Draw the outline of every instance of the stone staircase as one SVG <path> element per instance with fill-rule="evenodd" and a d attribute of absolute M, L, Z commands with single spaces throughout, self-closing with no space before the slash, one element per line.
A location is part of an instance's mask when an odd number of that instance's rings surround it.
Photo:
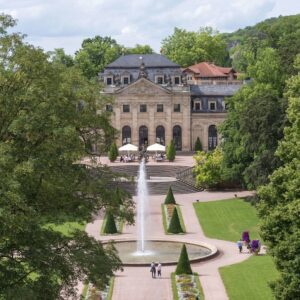
<path fill-rule="evenodd" d="M 178 173 L 182 174 L 186 170 L 191 168 L 187 166 L 164 166 L 160 165 L 156 166 L 150 165 L 146 166 L 147 179 L 150 179 L 154 177 L 170 177 L 174 178 L 174 181 L 162 181 L 148 182 L 148 191 L 150 195 L 162 195 L 166 194 L 170 186 L 172 186 L 172 189 L 175 194 L 185 194 L 199 192 L 199 189 L 195 188 L 192 184 L 187 183 L 182 180 L 177 180 L 176 178 Z M 137 177 L 139 165 L 127 165 L 121 166 L 117 166 L 110 166 L 111 169 L 114 173 L 123 174 L 130 178 Z M 136 195 L 137 186 L 136 182 L 123 182 L 114 182 L 113 184 L 125 189 L 133 195 Z"/>

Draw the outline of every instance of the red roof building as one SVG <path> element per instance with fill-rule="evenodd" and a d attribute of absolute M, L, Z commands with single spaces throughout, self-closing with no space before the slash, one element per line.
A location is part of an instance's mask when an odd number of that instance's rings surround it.
<path fill-rule="evenodd" d="M 197 84 L 201 84 L 201 82 L 218 81 L 232 81 L 237 80 L 238 73 L 231 67 L 221 67 L 209 62 L 203 62 L 187 67 L 184 71 L 187 75 L 188 82 L 191 83 Z"/>

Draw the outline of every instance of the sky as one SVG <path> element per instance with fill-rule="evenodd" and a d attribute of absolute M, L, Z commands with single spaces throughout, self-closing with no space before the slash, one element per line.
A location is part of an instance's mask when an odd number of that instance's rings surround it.
<path fill-rule="evenodd" d="M 231 32 L 243 27 L 253 25 L 267 18 L 300 13 L 300 0 L 180 0 L 77 0 L 0 0 L 0 12 L 11 15 L 18 20 L 18 24 L 14 31 L 18 31 L 27 34 L 26 41 L 50 51 L 56 48 L 64 48 L 67 54 L 74 54 L 76 50 L 80 49 L 82 41 L 86 38 L 91 38 L 97 35 L 113 37 L 119 43 L 127 47 L 132 47 L 136 44 L 149 44 L 155 51 L 159 52 L 161 41 L 173 33 L 175 27 L 195 31 L 204 26 L 210 26 L 221 32 Z"/>

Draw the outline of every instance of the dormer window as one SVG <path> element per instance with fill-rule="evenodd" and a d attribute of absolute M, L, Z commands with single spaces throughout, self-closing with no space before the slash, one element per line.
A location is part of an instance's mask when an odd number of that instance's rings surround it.
<path fill-rule="evenodd" d="M 210 101 L 208 102 L 209 108 L 209 110 L 214 111 L 216 110 L 216 101 Z"/>
<path fill-rule="evenodd" d="M 123 85 L 128 85 L 130 83 L 130 79 L 129 76 L 124 76 L 123 75 L 122 80 Z"/>
<path fill-rule="evenodd" d="M 174 83 L 175 85 L 179 85 L 181 83 L 180 80 L 180 76 L 175 76 L 174 79 Z"/>
<path fill-rule="evenodd" d="M 112 85 L 113 83 L 113 78 L 111 75 L 110 77 L 106 77 L 106 85 Z"/>
<path fill-rule="evenodd" d="M 201 109 L 201 100 L 195 100 L 194 103 L 194 108 L 193 106 L 194 110 L 195 111 L 200 111 Z"/>
<path fill-rule="evenodd" d="M 156 83 L 159 84 L 164 84 L 164 76 L 156 76 L 155 79 Z"/>

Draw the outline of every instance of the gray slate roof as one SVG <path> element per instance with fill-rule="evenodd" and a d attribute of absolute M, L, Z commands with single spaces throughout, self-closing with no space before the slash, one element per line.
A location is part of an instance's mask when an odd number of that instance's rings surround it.
<path fill-rule="evenodd" d="M 231 96 L 233 95 L 241 88 L 242 84 L 219 84 L 215 85 L 211 84 L 212 85 L 191 85 L 191 94 L 196 96 L 197 95 L 202 95 L 221 96 Z"/>
<path fill-rule="evenodd" d="M 169 60 L 169 59 L 162 55 L 158 54 L 154 53 L 156 54 L 135 54 L 125 55 L 120 57 L 116 60 L 108 65 L 107 65 L 105 69 L 126 68 L 139 68 L 142 62 L 140 58 L 141 56 L 146 68 L 180 68 L 180 66 Z"/>

